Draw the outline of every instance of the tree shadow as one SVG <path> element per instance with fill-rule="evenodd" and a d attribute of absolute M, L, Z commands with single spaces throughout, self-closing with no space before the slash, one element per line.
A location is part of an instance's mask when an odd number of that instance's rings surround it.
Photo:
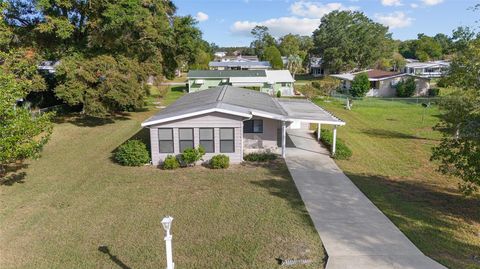
<path fill-rule="evenodd" d="M 55 123 L 70 123 L 80 127 L 96 127 L 114 123 L 121 120 L 131 120 L 130 113 L 124 112 L 121 113 L 117 113 L 111 117 L 103 118 L 94 117 L 77 114 L 72 114 L 61 116 L 55 118 Z"/>
<path fill-rule="evenodd" d="M 28 164 L 22 163 L 14 163 L 16 164 L 9 165 L 6 167 L 5 172 L 3 175 L 0 172 L 0 185 L 11 186 L 15 184 L 16 183 L 20 183 L 22 184 L 26 182 L 24 180 L 27 174 L 23 171 L 19 173 L 19 170 L 24 169 L 28 167 Z"/>
<path fill-rule="evenodd" d="M 427 140 L 433 140 L 431 139 L 417 136 L 406 134 L 401 132 L 388 130 L 382 129 L 377 129 L 369 128 L 371 129 L 366 129 L 362 130 L 362 133 L 372 136 L 380 138 L 387 138 L 408 139 Z"/>
<path fill-rule="evenodd" d="M 103 253 L 108 255 L 110 259 L 111 260 L 117 265 L 121 268 L 124 269 L 131 269 L 131 267 L 130 267 L 125 264 L 114 255 L 112 255 L 108 247 L 109 246 L 102 245 L 98 247 L 98 251 L 102 252 Z"/>
<path fill-rule="evenodd" d="M 465 223 L 472 225 L 480 223 L 480 196 L 472 197 L 465 197 L 455 190 L 412 180 L 395 180 L 380 176 L 347 173 L 348 177 L 363 191 L 374 204 L 381 208 L 385 215 L 395 223 L 409 239 L 427 255 L 446 265 L 465 268 L 479 264 L 473 259 L 480 254 L 480 247 L 472 242 L 461 239 L 454 235 L 452 230 L 462 229 L 453 219 L 458 219 Z M 469 237 L 479 236 L 473 232 Z"/>
<path fill-rule="evenodd" d="M 111 151 L 111 155 L 110 160 L 115 163 L 117 163 L 114 157 L 115 153 L 121 145 L 127 141 L 132 140 L 139 140 L 145 144 L 148 151 L 151 157 L 150 133 L 148 128 L 142 128 L 139 130 L 133 135 L 129 138 L 124 141 L 120 144 L 113 150 Z"/>

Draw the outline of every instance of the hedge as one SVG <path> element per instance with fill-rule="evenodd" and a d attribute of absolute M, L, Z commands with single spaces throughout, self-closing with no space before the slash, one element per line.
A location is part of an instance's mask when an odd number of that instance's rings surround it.
<path fill-rule="evenodd" d="M 345 160 L 350 158 L 352 156 L 352 152 L 350 148 L 341 140 L 337 138 L 336 145 L 336 150 L 335 154 L 333 158 L 341 160 Z M 327 147 L 330 152 L 332 150 L 331 149 L 333 141 L 333 132 L 327 129 L 321 129 L 321 137 L 320 139 L 323 144 Z M 317 136 L 317 130 L 313 133 Z"/>
<path fill-rule="evenodd" d="M 115 160 L 122 165 L 127 166 L 140 166 L 146 164 L 150 161 L 150 155 L 145 144 L 142 141 L 133 139 L 126 142 L 120 146 L 114 155 Z"/>

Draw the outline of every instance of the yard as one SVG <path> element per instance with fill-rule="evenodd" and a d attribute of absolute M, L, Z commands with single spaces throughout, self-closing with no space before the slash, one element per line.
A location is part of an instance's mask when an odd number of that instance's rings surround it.
<path fill-rule="evenodd" d="M 456 179 L 446 177 L 436 172 L 436 166 L 429 161 L 430 149 L 440 139 L 440 133 L 431 130 L 438 120 L 439 110 L 434 106 L 424 110 L 420 104 L 401 101 L 384 101 L 376 99 L 366 99 L 362 101 L 355 101 L 352 112 L 343 108 L 343 102 L 336 101 L 330 102 L 316 101 L 319 104 L 347 122 L 347 126 L 339 128 L 338 136 L 354 151 L 351 160 L 336 161 L 347 175 L 424 253 L 450 268 L 480 268 L 480 197 L 464 197 L 458 192 Z M 425 111 L 425 116 L 422 121 L 422 115 Z"/>
<path fill-rule="evenodd" d="M 140 123 L 155 111 L 150 111 L 126 114 L 111 122 L 67 118 L 56 124 L 52 138 L 45 148 L 40 159 L 27 162 L 14 178 L 0 185 L 0 268 L 161 268 L 165 266 L 164 234 L 160 221 L 166 215 L 173 215 L 173 243 L 174 261 L 177 268 L 275 268 L 278 264 L 276 258 L 297 259 L 311 259 L 313 263 L 295 268 L 323 268 L 324 251 L 316 231 L 284 163 L 280 161 L 269 165 L 236 165 L 226 170 L 212 170 L 200 167 L 171 171 L 160 170 L 155 167 L 121 167 L 111 160 L 112 152 L 122 143 L 132 137 L 145 137 L 146 132 L 139 132 Z M 165 105 L 182 95 L 182 91 L 173 89 L 159 105 Z"/>

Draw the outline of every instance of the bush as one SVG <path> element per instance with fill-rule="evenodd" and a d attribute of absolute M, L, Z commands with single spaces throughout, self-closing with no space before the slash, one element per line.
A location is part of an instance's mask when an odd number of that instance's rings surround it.
<path fill-rule="evenodd" d="M 368 74 L 364 72 L 365 73 L 360 73 L 356 75 L 355 76 L 351 84 L 350 91 L 349 89 L 350 94 L 354 97 L 364 97 L 366 94 L 370 89 L 370 82 L 368 76 Z"/>
<path fill-rule="evenodd" d="M 163 163 L 163 169 L 170 170 L 176 169 L 180 167 L 180 164 L 178 160 L 175 156 L 171 155 L 168 155 L 165 159 Z"/>
<path fill-rule="evenodd" d="M 351 149 L 346 146 L 343 141 L 337 138 L 336 149 L 335 156 L 334 154 L 333 158 L 343 160 L 349 159 L 352 155 L 352 153 Z M 331 151 L 331 147 L 333 143 L 333 135 L 332 131 L 325 129 L 321 129 L 321 142 L 327 147 L 329 151 Z M 318 131 L 315 131 L 315 137 L 317 132 Z"/>
<path fill-rule="evenodd" d="M 195 148 L 186 148 L 180 156 L 181 159 L 183 164 L 186 166 L 190 166 L 195 165 L 197 161 L 201 160 L 205 153 L 205 152 L 204 148 L 200 146 L 201 147 Z"/>
<path fill-rule="evenodd" d="M 439 96 L 440 90 L 439 88 L 430 88 L 429 91 L 429 96 L 433 97 L 438 96 Z"/>
<path fill-rule="evenodd" d="M 397 92 L 397 96 L 400 97 L 411 97 L 415 93 L 416 87 L 416 83 L 414 78 L 412 77 L 410 77 L 405 80 L 398 82 L 396 86 L 395 87 Z"/>
<path fill-rule="evenodd" d="M 281 90 L 277 91 L 276 95 L 278 99 L 279 98 L 281 97 L 281 91 L 279 91 Z"/>
<path fill-rule="evenodd" d="M 212 157 L 210 161 L 211 168 L 216 169 L 225 169 L 229 167 L 229 157 L 223 154 L 219 154 Z"/>
<path fill-rule="evenodd" d="M 142 141 L 138 140 L 129 140 L 120 146 L 116 152 L 114 157 L 116 161 L 122 165 L 129 166 L 140 166 L 145 164 L 150 161 L 150 156 L 146 146 Z"/>
<path fill-rule="evenodd" d="M 251 153 L 244 156 L 244 160 L 246 161 L 255 162 L 265 162 L 269 161 L 274 160 L 277 158 L 277 155 L 273 153 L 269 152 L 262 152 L 260 153 Z"/>

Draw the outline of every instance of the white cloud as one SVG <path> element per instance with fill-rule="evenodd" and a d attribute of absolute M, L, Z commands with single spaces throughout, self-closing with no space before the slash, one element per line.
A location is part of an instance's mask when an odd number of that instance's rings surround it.
<path fill-rule="evenodd" d="M 260 25 L 267 26 L 271 35 L 278 37 L 291 33 L 293 34 L 306 35 L 311 35 L 314 30 L 320 25 L 320 19 L 305 18 L 289 17 L 281 17 L 279 18 L 274 18 L 263 21 L 258 22 L 252 21 L 237 21 L 232 25 L 231 30 L 233 33 L 240 34 L 247 36 L 250 36 L 250 32 L 256 25 Z"/>
<path fill-rule="evenodd" d="M 375 14 L 375 18 L 378 22 L 387 26 L 391 28 L 389 29 L 402 28 L 407 27 L 411 25 L 413 21 L 413 19 L 409 17 L 404 13 L 399 11 L 387 14 Z"/>
<path fill-rule="evenodd" d="M 439 4 L 443 2 L 443 0 L 422 0 L 422 2 L 426 5 L 432 6 L 435 5 Z"/>
<path fill-rule="evenodd" d="M 302 17 L 315 18 L 321 18 L 325 15 L 335 10 L 355 10 L 359 8 L 352 6 L 345 6 L 341 3 L 334 2 L 330 3 L 324 4 L 318 2 L 296 1 L 290 7 L 291 14 Z"/>
<path fill-rule="evenodd" d="M 419 5 L 415 3 L 411 3 L 410 6 L 412 8 L 418 8 L 419 6 Z"/>
<path fill-rule="evenodd" d="M 401 0 L 381 0 L 382 5 L 387 6 L 400 6 L 402 5 Z"/>
<path fill-rule="evenodd" d="M 202 22 L 208 20 L 209 18 L 208 14 L 205 13 L 200 11 L 200 12 L 197 13 L 195 17 L 199 22 Z"/>

